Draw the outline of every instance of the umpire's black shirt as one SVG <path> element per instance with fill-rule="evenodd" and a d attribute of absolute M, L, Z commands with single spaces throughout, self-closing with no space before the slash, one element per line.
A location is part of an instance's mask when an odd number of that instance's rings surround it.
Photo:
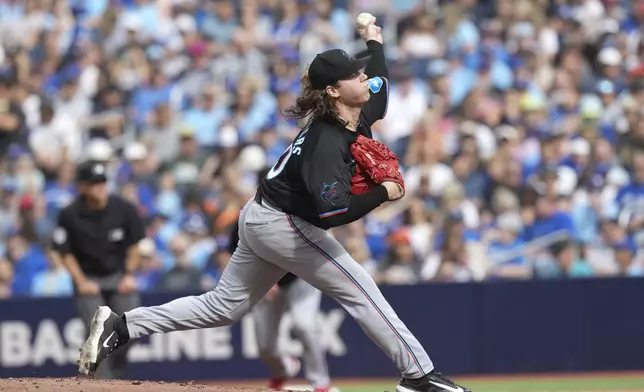
<path fill-rule="evenodd" d="M 297 216 L 323 229 L 344 225 L 359 219 L 389 199 L 385 186 L 379 186 L 364 195 L 351 195 L 352 178 L 355 173 L 355 162 L 349 149 L 359 134 L 372 138 L 370 126 L 386 114 L 389 87 L 388 74 L 382 44 L 372 40 L 367 43 L 369 59 L 364 72 L 368 76 L 371 97 L 361 112 L 357 133 L 347 129 L 339 120 L 331 118 L 316 118 L 305 126 L 268 174 L 260 183 L 258 191 L 260 196 L 284 212 Z"/>
<path fill-rule="evenodd" d="M 80 197 L 60 212 L 58 219 L 58 225 L 53 234 L 53 248 L 62 255 L 71 254 L 75 257 L 83 273 L 90 277 L 101 277 L 125 271 L 125 266 L 128 249 L 131 245 L 137 244 L 145 236 L 143 223 L 135 206 L 121 197 L 111 195 L 104 210 L 90 210 L 84 199 Z"/>

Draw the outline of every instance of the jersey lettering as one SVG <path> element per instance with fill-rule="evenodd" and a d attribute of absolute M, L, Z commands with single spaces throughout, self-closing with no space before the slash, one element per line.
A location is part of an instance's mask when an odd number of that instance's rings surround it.
<path fill-rule="evenodd" d="M 292 147 L 290 144 L 288 147 L 276 163 L 270 170 L 267 174 L 267 179 L 271 179 L 274 178 L 281 173 L 290 157 L 292 153 Z"/>
<path fill-rule="evenodd" d="M 308 124 L 301 133 L 299 137 L 287 148 L 279 159 L 277 163 L 271 168 L 267 175 L 267 179 L 272 179 L 279 175 L 282 172 L 291 156 L 294 154 L 299 156 L 301 154 L 302 150 L 301 146 L 305 139 L 306 135 L 308 131 Z"/>
<path fill-rule="evenodd" d="M 305 138 L 305 134 L 303 134 L 300 138 L 296 139 L 296 140 L 293 144 L 293 148 L 292 150 L 294 155 L 300 155 L 302 150 L 300 146 L 304 142 Z"/>

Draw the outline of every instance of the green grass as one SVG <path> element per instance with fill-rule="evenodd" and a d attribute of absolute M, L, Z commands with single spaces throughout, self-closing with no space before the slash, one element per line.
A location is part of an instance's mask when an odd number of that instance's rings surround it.
<path fill-rule="evenodd" d="M 644 375 L 638 376 L 616 376 L 570 377 L 549 377 L 489 378 L 456 379 L 459 383 L 468 387 L 474 392 L 560 392 L 605 391 L 609 392 L 624 391 L 644 391 Z M 393 380 L 389 382 L 378 382 L 352 383 L 344 385 L 340 382 L 336 385 L 342 392 L 395 392 L 397 381 Z"/>

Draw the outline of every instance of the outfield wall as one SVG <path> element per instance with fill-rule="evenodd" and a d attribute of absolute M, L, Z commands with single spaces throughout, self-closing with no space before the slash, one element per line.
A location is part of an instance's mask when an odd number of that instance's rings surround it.
<path fill-rule="evenodd" d="M 492 282 L 480 284 L 436 284 L 415 286 L 383 287 L 383 292 L 399 315 L 424 345 L 440 370 L 450 374 L 476 374 L 608 370 L 644 370 L 644 279 L 603 279 L 597 280 L 511 282 Z M 266 371 L 257 358 L 257 348 L 254 342 L 252 317 L 248 316 L 232 327 L 157 335 L 140 341 L 130 352 L 132 378 L 171 381 L 191 379 L 248 379 L 264 377 Z M 78 349 L 83 337 L 83 325 L 75 316 L 71 300 L 67 298 L 53 299 L 13 299 L 0 302 L 0 377 L 60 377 L 74 375 Z M 331 372 L 334 377 L 395 377 L 398 373 L 391 363 L 363 333 L 357 324 L 334 301 L 324 298 L 320 323 L 327 348 Z M 288 351 L 298 356 L 302 347 L 289 337 L 290 320 L 286 317 L 281 337 Z M 172 299 L 177 295 L 151 294 L 143 297 L 144 305 L 156 305 Z"/>

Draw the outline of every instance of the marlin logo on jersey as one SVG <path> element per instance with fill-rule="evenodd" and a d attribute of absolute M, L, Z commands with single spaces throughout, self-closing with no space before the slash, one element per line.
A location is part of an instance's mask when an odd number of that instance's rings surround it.
<path fill-rule="evenodd" d="M 370 79 L 369 80 L 368 78 L 367 83 L 371 92 L 375 94 L 376 93 L 378 93 L 381 89 L 384 83 L 383 79 L 379 77 L 375 77 Z"/>
<path fill-rule="evenodd" d="M 334 206 L 335 204 L 334 200 L 337 194 L 337 192 L 336 187 L 338 182 L 333 182 L 335 183 L 329 184 L 323 183 L 321 192 L 320 193 L 320 197 L 324 202 Z"/>

